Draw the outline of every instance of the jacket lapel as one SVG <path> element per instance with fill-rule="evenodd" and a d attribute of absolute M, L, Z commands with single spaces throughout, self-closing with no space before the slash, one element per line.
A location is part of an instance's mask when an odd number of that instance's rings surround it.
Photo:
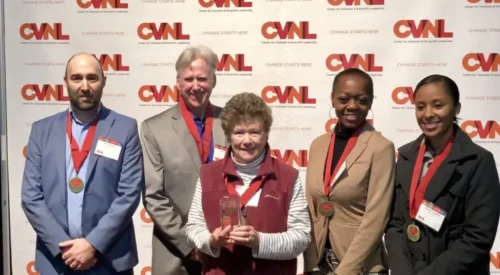
<path fill-rule="evenodd" d="M 99 119 L 94 137 L 92 147 L 89 153 L 89 161 L 87 169 L 86 181 L 84 182 L 89 182 L 90 177 L 94 170 L 97 161 L 99 157 L 98 155 L 94 154 L 98 139 L 101 136 L 106 138 L 110 130 L 114 121 L 114 117 L 109 109 L 105 108 L 103 104 L 99 113 Z M 124 148 L 121 149 L 124 150 Z"/>
<path fill-rule="evenodd" d="M 344 161 L 341 165 L 338 172 L 335 175 L 333 179 L 332 179 L 330 192 L 332 191 L 333 187 L 336 183 L 339 178 L 347 169 L 346 161 Z M 354 149 L 353 150 L 354 152 Z"/>
<path fill-rule="evenodd" d="M 198 173 L 201 165 L 201 159 L 194 139 L 189 131 L 183 118 L 180 112 L 179 106 L 176 105 L 173 113 L 172 118 L 172 125 L 174 130 L 181 141 L 182 147 L 183 145 L 192 161 Z M 215 127 L 215 122 L 214 125 Z"/>
<path fill-rule="evenodd" d="M 337 173 L 334 178 L 331 185 L 334 186 L 337 181 L 344 172 L 349 170 L 350 168 L 365 150 L 367 146 L 367 143 L 373 132 L 372 133 L 373 128 L 370 124 L 366 123 L 360 134 L 356 143 L 354 147 L 347 157 Z"/>
<path fill-rule="evenodd" d="M 355 146 L 351 152 L 349 154 L 346 159 L 346 170 L 348 170 L 360 156 L 366 148 L 367 146 L 368 141 L 373 133 L 374 128 L 368 123 L 366 123 L 365 126 L 359 136 Z"/>
<path fill-rule="evenodd" d="M 49 148 L 54 151 L 56 155 L 55 159 L 56 163 L 57 175 L 64 187 L 63 191 L 66 190 L 66 185 L 67 181 L 66 176 L 66 151 L 69 149 L 65 147 L 68 139 L 66 132 L 66 123 L 68 111 L 62 113 L 57 119 L 55 123 L 56 127 L 53 128 L 53 133 L 51 134 L 54 138 L 49 139 Z"/>
<path fill-rule="evenodd" d="M 400 164 L 398 166 L 399 171 L 396 172 L 403 178 L 398 182 L 401 186 L 403 191 L 407 196 L 409 199 L 409 196 L 411 181 L 413 170 L 413 166 L 414 162 L 409 161 L 408 159 L 403 159 L 405 160 L 400 160 Z"/>
<path fill-rule="evenodd" d="M 316 189 L 317 188 L 319 193 L 324 194 L 324 177 L 325 169 L 327 158 L 327 150 L 322 148 L 328 148 L 331 137 L 331 131 L 330 133 L 320 136 L 315 147 L 320 150 L 314 154 L 315 158 L 309 161 L 308 170 L 310 167 L 310 171 L 307 172 L 307 176 L 316 179 L 311 181 L 313 183 L 308 187 Z M 315 183 L 318 182 L 318 184 Z"/>
<path fill-rule="evenodd" d="M 450 181 L 454 173 L 459 162 L 464 159 L 472 156 L 473 149 L 467 149 L 473 143 L 469 136 L 465 133 L 459 128 L 455 126 L 455 138 L 452 147 L 451 151 L 447 158 L 438 169 L 431 180 L 428 187 L 425 192 L 424 198 L 431 202 L 435 200 L 438 196 L 446 187 Z"/>
<path fill-rule="evenodd" d="M 397 169 L 396 173 L 399 174 L 397 178 L 408 198 L 409 198 L 411 182 L 413 171 L 417 156 L 419 148 L 423 138 L 423 134 L 416 139 L 416 140 L 409 144 L 400 148 L 399 151 L 399 155 L 397 163 Z"/>
<path fill-rule="evenodd" d="M 221 109 L 215 106 L 214 107 L 214 121 L 212 135 L 213 135 L 214 145 L 220 145 L 226 147 L 230 146 L 229 145 L 229 144 L 222 129 L 221 123 L 220 116 Z"/>
<path fill-rule="evenodd" d="M 430 181 L 428 186 L 425 192 L 424 197 L 427 201 L 432 202 L 436 199 L 439 194 L 446 186 L 450 180 L 453 173 L 454 173 L 457 163 L 458 162 L 443 162 L 438 169 Z"/>

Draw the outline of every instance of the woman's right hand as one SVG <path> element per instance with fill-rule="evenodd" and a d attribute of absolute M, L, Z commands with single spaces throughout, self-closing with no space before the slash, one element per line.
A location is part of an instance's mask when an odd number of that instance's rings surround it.
<path fill-rule="evenodd" d="M 216 228 L 211 234 L 211 236 L 209 242 L 211 247 L 214 248 L 220 248 L 225 245 L 233 242 L 233 241 L 229 239 L 229 233 L 232 229 L 232 226 L 228 225 L 223 230 L 222 227 Z"/>

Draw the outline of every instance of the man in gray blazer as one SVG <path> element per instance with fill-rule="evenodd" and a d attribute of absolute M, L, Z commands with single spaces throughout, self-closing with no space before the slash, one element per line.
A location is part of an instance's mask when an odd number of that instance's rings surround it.
<path fill-rule="evenodd" d="M 154 224 L 152 247 L 153 251 L 152 260 L 152 275 L 166 275 L 201 274 L 201 265 L 197 260 L 196 251 L 189 246 L 185 234 L 185 228 L 190 207 L 199 175 L 199 170 L 201 165 L 223 157 L 226 141 L 220 123 L 219 116 L 222 108 L 210 104 L 210 96 L 216 84 L 216 78 L 215 74 L 217 58 L 213 51 L 204 46 L 186 48 L 181 54 L 176 62 L 177 80 L 176 84 L 181 96 L 177 105 L 144 121 L 141 126 L 141 137 L 143 144 L 145 175 L 144 205 Z"/>

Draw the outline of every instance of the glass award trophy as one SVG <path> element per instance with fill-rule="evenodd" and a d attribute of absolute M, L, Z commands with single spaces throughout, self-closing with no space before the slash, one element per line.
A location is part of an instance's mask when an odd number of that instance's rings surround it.
<path fill-rule="evenodd" d="M 229 225 L 239 225 L 241 212 L 239 197 L 232 195 L 224 195 L 220 200 L 221 223 L 222 229 Z"/>

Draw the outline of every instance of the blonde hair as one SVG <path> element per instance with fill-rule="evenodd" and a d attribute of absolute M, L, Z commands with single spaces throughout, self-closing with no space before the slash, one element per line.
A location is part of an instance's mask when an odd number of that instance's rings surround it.
<path fill-rule="evenodd" d="M 175 63 L 175 67 L 178 77 L 181 71 L 190 66 L 193 61 L 199 58 L 203 59 L 207 64 L 209 68 L 209 72 L 213 78 L 215 75 L 217 60 L 217 56 L 209 47 L 202 45 L 186 48 L 180 55 Z"/>

